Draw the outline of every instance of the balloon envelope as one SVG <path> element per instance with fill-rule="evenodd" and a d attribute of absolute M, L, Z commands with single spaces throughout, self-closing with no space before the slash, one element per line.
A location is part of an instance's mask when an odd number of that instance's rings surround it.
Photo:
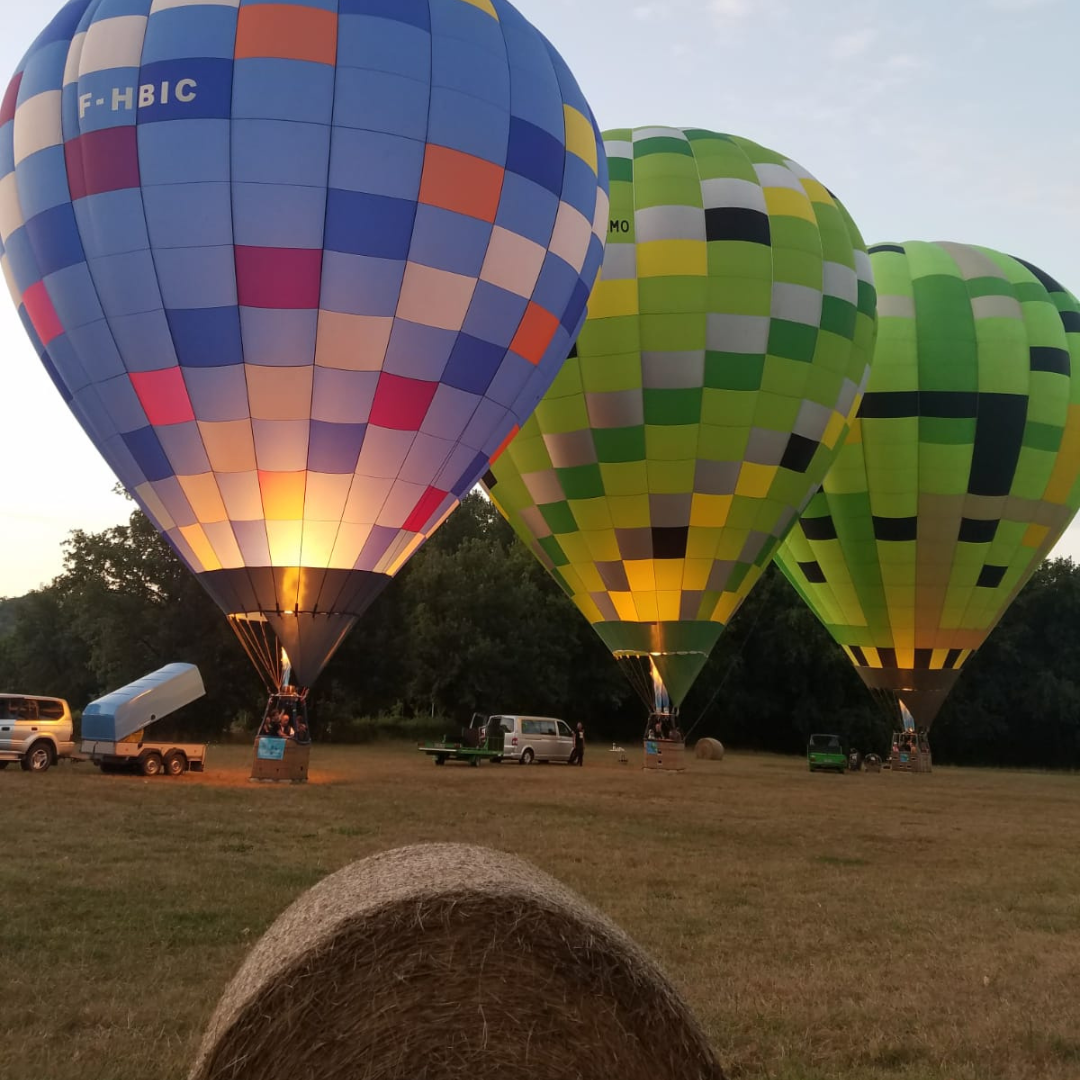
<path fill-rule="evenodd" d="M 879 333 L 871 375 L 859 416 L 835 465 L 778 556 L 778 564 L 856 666 L 867 686 L 907 705 L 919 726 L 929 727 L 966 660 L 978 649 L 1022 586 L 1058 540 L 1080 505 L 1080 314 L 1077 299 L 1042 271 L 1019 260 L 987 249 L 952 243 L 905 243 L 870 248 L 879 295 Z"/>
<path fill-rule="evenodd" d="M 484 482 L 500 509 L 617 656 L 637 660 L 657 683 L 654 703 L 679 705 L 712 648 L 831 464 L 858 401 L 873 345 L 876 295 L 860 233 L 837 200 L 797 163 L 744 139 L 699 130 L 649 128 L 606 132 L 612 203 L 605 263 L 575 350 L 528 424 L 494 463 Z"/>
<path fill-rule="evenodd" d="M 5 277 L 42 361 L 87 433 L 156 526 L 228 614 L 273 625 L 302 683 L 311 684 L 355 618 L 482 474 L 492 454 L 530 413 L 566 358 L 601 260 L 607 219 L 606 166 L 596 125 L 572 75 L 547 41 L 504 0 L 305 0 L 276 5 L 242 0 L 72 0 L 28 52 L 0 106 L 0 232 Z"/>

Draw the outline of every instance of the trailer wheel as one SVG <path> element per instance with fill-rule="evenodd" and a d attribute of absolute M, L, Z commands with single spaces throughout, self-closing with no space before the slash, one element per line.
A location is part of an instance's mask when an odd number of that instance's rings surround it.
<path fill-rule="evenodd" d="M 187 762 L 186 755 L 181 750 L 171 750 L 165 756 L 163 760 L 163 765 L 165 773 L 169 776 L 179 776 L 185 773 L 187 769 Z"/>
<path fill-rule="evenodd" d="M 149 777 L 159 775 L 163 770 L 163 763 L 161 755 L 156 751 L 146 751 L 139 759 L 139 766 L 143 775 Z"/>
<path fill-rule="evenodd" d="M 38 741 L 30 749 L 22 758 L 20 763 L 23 770 L 31 772 L 40 773 L 47 771 L 54 762 L 54 754 L 52 746 L 48 742 Z"/>
<path fill-rule="evenodd" d="M 446 761 L 446 755 L 435 755 L 434 759 L 435 765 L 440 766 L 445 765 Z"/>
<path fill-rule="evenodd" d="M 475 767 L 479 766 L 479 757 L 472 757 L 469 762 L 470 766 Z"/>
<path fill-rule="evenodd" d="M 0 761 L 0 771 L 6 769 L 10 763 L 9 761 Z"/>

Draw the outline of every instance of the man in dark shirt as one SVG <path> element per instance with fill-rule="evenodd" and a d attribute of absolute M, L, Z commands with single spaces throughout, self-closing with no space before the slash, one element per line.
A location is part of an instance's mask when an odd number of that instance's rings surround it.
<path fill-rule="evenodd" d="M 574 732 L 574 747 L 571 756 L 569 760 L 569 764 L 583 766 L 583 758 L 585 745 L 583 724 L 579 721 Z"/>

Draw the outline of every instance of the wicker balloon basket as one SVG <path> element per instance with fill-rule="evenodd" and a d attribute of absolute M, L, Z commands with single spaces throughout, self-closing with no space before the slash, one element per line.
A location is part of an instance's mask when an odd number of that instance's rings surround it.
<path fill-rule="evenodd" d="M 645 739 L 644 744 L 644 769 L 652 771 L 681 772 L 686 770 L 685 749 L 685 744 L 681 741 L 658 739 Z"/>
<path fill-rule="evenodd" d="M 292 739 L 261 737 L 256 739 L 251 775 L 252 780 L 302 783 L 307 781 L 311 747 L 310 743 L 302 744 Z"/>

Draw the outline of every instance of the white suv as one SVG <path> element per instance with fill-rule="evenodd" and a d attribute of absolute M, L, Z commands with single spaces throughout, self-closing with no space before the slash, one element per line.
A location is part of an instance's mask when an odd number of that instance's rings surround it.
<path fill-rule="evenodd" d="M 70 756 L 74 750 L 72 717 L 67 702 L 58 698 L 0 693 L 0 769 L 5 769 L 10 762 L 19 761 L 25 771 L 44 772 L 60 758 Z"/>
<path fill-rule="evenodd" d="M 574 747 L 573 733 L 566 721 L 550 718 L 512 715 L 500 715 L 492 718 L 501 722 L 505 734 L 503 760 L 516 760 L 521 764 L 529 764 L 535 761 L 557 761 L 568 762 Z"/>

